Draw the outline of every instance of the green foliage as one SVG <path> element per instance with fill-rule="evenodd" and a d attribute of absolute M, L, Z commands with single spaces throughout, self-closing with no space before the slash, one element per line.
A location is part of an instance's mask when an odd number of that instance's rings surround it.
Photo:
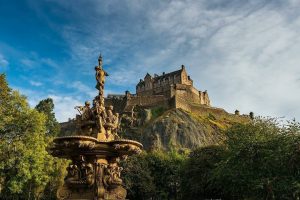
<path fill-rule="evenodd" d="M 59 162 L 47 153 L 46 148 L 52 138 L 45 136 L 46 130 L 46 116 L 34 109 L 30 108 L 25 97 L 14 91 L 9 88 L 4 75 L 0 75 L 1 82 L 0 89 L 1 93 L 0 98 L 1 105 L 0 110 L 0 186 L 1 189 L 0 194 L 0 199 L 39 199 L 46 196 L 43 194 L 46 186 L 52 179 L 57 179 L 54 174 L 56 171 L 61 170 L 62 163 L 55 164 L 53 163 Z"/>
<path fill-rule="evenodd" d="M 300 170 L 300 129 L 299 123 L 293 121 L 282 127 L 277 124 L 276 120 L 272 119 L 257 119 L 247 124 L 236 124 L 226 131 L 227 139 L 223 147 L 207 147 L 196 150 L 192 155 L 185 168 L 182 184 L 184 193 L 188 199 L 195 199 L 196 197 L 207 198 L 236 199 L 300 199 Z"/>
<path fill-rule="evenodd" d="M 36 106 L 36 110 L 45 114 L 47 118 L 46 121 L 46 129 L 47 127 L 46 133 L 47 135 L 56 136 L 59 134 L 60 130 L 60 126 L 55 117 L 55 115 L 53 111 L 54 109 L 54 104 L 52 99 L 50 97 L 39 102 Z"/>
<path fill-rule="evenodd" d="M 129 158 L 126 162 L 122 163 L 124 168 L 123 175 L 123 179 L 125 183 L 128 194 L 130 199 L 150 199 L 155 191 L 155 188 L 154 179 L 151 174 L 148 163 L 146 159 L 147 154 L 143 154 L 141 155 L 133 156 Z"/>
<path fill-rule="evenodd" d="M 150 152 L 131 158 L 125 163 L 124 168 L 125 169 L 124 176 L 125 185 L 129 188 L 128 199 L 181 199 L 180 182 L 180 171 L 185 159 L 185 156 L 172 152 L 168 153 L 158 152 Z"/>
<path fill-rule="evenodd" d="M 153 119 L 155 119 L 163 114 L 166 110 L 165 108 L 161 107 L 157 107 L 152 109 L 151 110 L 151 115 Z"/>
<path fill-rule="evenodd" d="M 223 185 L 218 185 L 212 182 L 213 171 L 216 167 L 219 162 L 225 157 L 226 151 L 223 146 L 210 146 L 197 149 L 190 154 L 190 157 L 185 164 L 181 173 L 181 185 L 184 199 L 220 199 L 222 196 L 222 191 Z"/>

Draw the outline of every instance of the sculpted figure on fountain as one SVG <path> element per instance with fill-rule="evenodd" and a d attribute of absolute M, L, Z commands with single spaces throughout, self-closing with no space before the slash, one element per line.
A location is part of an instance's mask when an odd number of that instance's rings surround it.
<path fill-rule="evenodd" d="M 98 60 L 98 66 L 95 67 L 96 88 L 98 89 L 98 95 L 94 98 L 93 102 L 93 106 L 94 107 L 90 108 L 90 103 L 87 101 L 84 106 L 78 106 L 74 107 L 79 111 L 79 115 L 76 116 L 76 122 L 78 131 L 78 135 L 84 135 L 96 137 L 99 141 L 110 141 L 119 138 L 117 131 L 119 127 L 119 114 L 113 112 L 113 108 L 114 107 L 110 106 L 106 108 L 104 104 L 104 95 L 105 77 L 109 75 L 104 71 L 103 66 L 103 61 L 100 53 Z"/>

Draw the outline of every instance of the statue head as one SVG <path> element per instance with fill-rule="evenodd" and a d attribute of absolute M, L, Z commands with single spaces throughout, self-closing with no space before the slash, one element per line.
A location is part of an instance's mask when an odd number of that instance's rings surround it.
<path fill-rule="evenodd" d="M 111 111 L 113 110 L 113 106 L 111 104 L 109 107 L 108 105 L 108 110 L 112 110 Z"/>
<path fill-rule="evenodd" d="M 85 104 L 86 106 L 90 106 L 90 102 L 88 101 L 86 101 Z"/>

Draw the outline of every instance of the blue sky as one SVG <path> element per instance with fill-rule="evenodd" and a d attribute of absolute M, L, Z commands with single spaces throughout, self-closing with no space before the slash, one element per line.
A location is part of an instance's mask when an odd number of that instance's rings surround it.
<path fill-rule="evenodd" d="M 56 115 L 59 121 L 64 121 L 75 115 L 74 105 L 81 105 L 86 100 L 91 100 L 96 94 L 93 70 L 100 51 L 104 58 L 104 66 L 109 75 L 106 86 L 106 93 L 123 93 L 126 89 L 135 92 L 135 83 L 148 72 L 152 74 L 166 72 L 178 69 L 184 64 L 198 89 L 208 91 L 213 106 L 221 107 L 232 113 L 237 108 L 242 114 L 252 111 L 257 115 L 293 118 L 300 120 L 300 0 L 207 0 L 197 1 L 155 0 L 151 1 L 141 0 L 81 0 L 76 1 L 50 0 L 0 0 L 0 72 L 6 73 L 11 86 L 27 96 L 32 107 L 41 99 L 49 97 L 54 98 Z"/>

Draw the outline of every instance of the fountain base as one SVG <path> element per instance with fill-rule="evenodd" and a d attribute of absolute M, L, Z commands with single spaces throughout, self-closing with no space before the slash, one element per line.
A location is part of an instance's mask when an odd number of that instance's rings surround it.
<path fill-rule="evenodd" d="M 123 182 L 121 178 L 121 173 L 122 169 L 119 165 L 120 160 L 125 159 L 131 155 L 140 153 L 143 145 L 138 142 L 129 140 L 100 141 L 93 137 L 83 136 L 69 136 L 65 137 L 54 138 L 53 147 L 50 148 L 52 156 L 68 159 L 72 161 L 67 168 L 68 175 L 65 178 L 64 185 L 57 190 L 57 198 L 61 200 L 124 200 L 127 194 L 126 190 L 123 186 Z"/>

